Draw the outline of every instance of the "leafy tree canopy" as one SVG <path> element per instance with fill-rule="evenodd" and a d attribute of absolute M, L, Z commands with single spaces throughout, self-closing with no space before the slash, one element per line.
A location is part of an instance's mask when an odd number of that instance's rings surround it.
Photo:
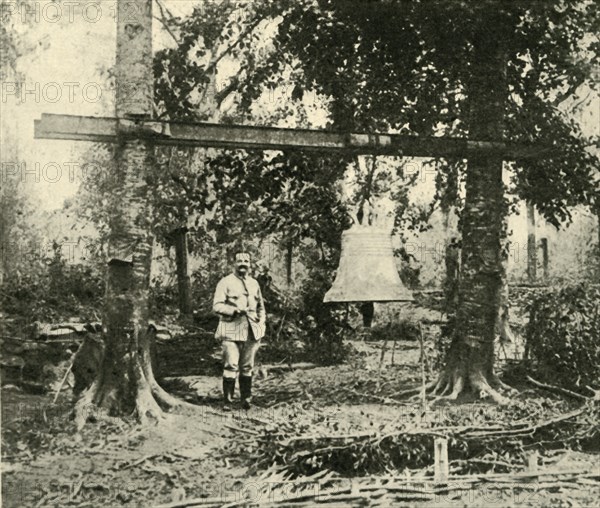
<path fill-rule="evenodd" d="M 519 197 L 532 201 L 546 218 L 555 225 L 569 218 L 568 207 L 579 204 L 597 206 L 599 199 L 598 159 L 588 151 L 594 141 L 583 136 L 579 125 L 561 111 L 560 104 L 574 95 L 582 84 L 596 90 L 593 72 L 600 48 L 598 3 L 585 0 L 550 0 L 545 2 L 451 1 L 407 1 L 352 2 L 345 0 L 308 0 L 279 5 L 280 22 L 274 45 L 276 49 L 243 91 L 250 96 L 260 93 L 261 76 L 279 76 L 286 65 L 301 70 L 302 79 L 297 82 L 297 95 L 310 88 L 332 97 L 331 110 L 332 125 L 339 128 L 390 130 L 414 134 L 468 136 L 469 130 L 467 85 L 473 72 L 473 43 L 482 31 L 491 31 L 503 41 L 506 64 L 507 88 L 504 140 L 541 144 L 558 148 L 555 155 L 532 161 L 517 161 L 513 164 L 515 187 Z M 447 179 L 439 178 L 440 186 Z"/>

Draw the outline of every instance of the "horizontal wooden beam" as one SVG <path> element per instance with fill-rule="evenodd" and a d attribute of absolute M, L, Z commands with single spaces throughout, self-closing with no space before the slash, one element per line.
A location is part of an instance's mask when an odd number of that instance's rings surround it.
<path fill-rule="evenodd" d="M 163 122 L 110 118 L 47 114 L 43 114 L 40 120 L 35 121 L 34 138 L 42 139 L 80 140 L 94 142 L 117 142 L 119 138 L 136 137 L 151 139 L 153 143 L 160 145 L 195 146 L 200 147 L 218 147 L 230 149 L 255 149 L 274 150 L 297 149 L 330 152 L 417 157 L 449 158 L 473 156 L 474 152 L 511 159 L 539 157 L 548 153 L 548 149 L 532 146 L 510 145 L 500 142 L 472 141 L 462 138 L 436 137 L 422 137 L 394 134 L 370 133 L 350 133 L 327 131 L 203 123 Z"/>

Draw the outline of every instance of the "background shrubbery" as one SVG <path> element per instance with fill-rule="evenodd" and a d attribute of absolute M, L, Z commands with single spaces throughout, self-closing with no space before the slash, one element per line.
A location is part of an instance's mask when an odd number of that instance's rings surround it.
<path fill-rule="evenodd" d="M 306 270 L 294 288 L 278 288 L 268 270 L 263 267 L 256 270 L 255 275 L 261 285 L 268 312 L 268 324 L 261 358 L 265 363 L 310 361 L 318 363 L 339 363 L 345 360 L 352 349 L 346 340 L 356 337 L 361 317 L 354 305 L 349 307 L 349 314 L 345 305 L 323 304 L 322 299 L 334 278 L 333 258 L 327 262 L 315 257 L 305 264 Z M 529 322 L 525 328 L 529 363 L 526 371 L 540 380 L 582 390 L 586 385 L 599 388 L 600 342 L 600 284 L 578 283 L 556 289 L 528 291 L 526 300 L 533 300 L 527 307 Z M 18 318 L 21 323 L 55 322 L 76 317 L 84 321 L 101 320 L 105 265 L 97 260 L 84 263 L 68 263 L 57 243 L 49 256 L 27 264 L 28 268 L 5 278 L 0 293 L 0 304 L 4 314 Z M 225 255 L 217 254 L 204 257 L 203 265 L 192 274 L 193 305 L 197 313 L 194 324 L 213 332 L 216 320 L 211 308 L 214 289 L 219 279 L 229 270 Z M 176 317 L 178 300 L 175 276 L 166 280 L 160 277 L 153 280 L 150 292 L 151 318 L 161 323 L 167 316 Z M 397 337 L 416 339 L 418 330 L 410 320 L 393 319 L 385 314 L 369 331 L 369 340 Z M 448 348 L 453 316 L 436 339 L 437 359 L 443 361 L 444 351 Z M 433 302 L 419 302 L 430 308 Z"/>
<path fill-rule="evenodd" d="M 105 290 L 103 269 L 95 264 L 76 264 L 68 263 L 59 244 L 54 243 L 52 256 L 42 259 L 32 260 L 27 269 L 4 279 L 0 293 L 0 305 L 4 312 L 17 317 L 28 323 L 36 321 L 47 322 L 68 318 L 77 317 L 87 321 L 97 321 L 101 314 L 101 303 Z"/>
<path fill-rule="evenodd" d="M 529 307 L 530 318 L 526 330 L 528 353 L 536 376 L 540 379 L 553 384 L 558 384 L 575 389 L 587 386 L 599 388 L 600 348 L 600 284 L 580 283 L 548 291 L 536 298 Z"/>

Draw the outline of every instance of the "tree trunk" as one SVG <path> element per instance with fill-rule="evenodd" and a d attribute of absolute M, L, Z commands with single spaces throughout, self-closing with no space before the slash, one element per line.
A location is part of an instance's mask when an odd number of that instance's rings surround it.
<path fill-rule="evenodd" d="M 533 204 L 528 202 L 527 205 L 527 222 L 528 226 L 527 247 L 527 274 L 529 283 L 535 283 L 537 276 L 537 250 L 535 214 L 535 208 Z"/>
<path fill-rule="evenodd" d="M 502 160 L 496 157 L 483 155 L 474 155 L 469 158 L 466 179 L 466 197 L 462 220 L 462 253 L 457 314 L 453 340 L 446 361 L 446 365 L 438 380 L 430 385 L 436 395 L 454 399 L 465 389 L 469 387 L 478 393 L 484 392 L 500 403 L 506 402 L 505 398 L 496 391 L 495 387 L 506 387 L 494 376 L 494 342 L 496 334 L 496 324 L 503 298 L 502 293 L 506 277 L 502 244 L 505 234 L 504 220 L 506 212 L 502 175 Z M 474 36 L 472 74 L 467 90 L 470 106 L 469 137 L 480 140 L 500 141 L 502 137 L 502 119 L 506 94 L 504 72 L 505 68 L 502 44 L 502 19 L 490 19 L 484 30 Z"/>
<path fill-rule="evenodd" d="M 293 275 L 293 240 L 288 240 L 286 247 L 286 277 L 287 287 L 290 288 L 292 287 Z"/>
<path fill-rule="evenodd" d="M 542 271 L 544 280 L 547 280 L 549 273 L 549 265 L 548 246 L 548 242 L 547 238 L 542 238 L 540 247 L 542 251 Z M 599 249 L 600 252 L 600 246 Z"/>
<path fill-rule="evenodd" d="M 178 228 L 173 234 L 175 248 L 177 272 L 178 290 L 179 309 L 182 315 L 190 315 L 192 311 L 191 285 L 188 264 L 188 253 L 187 228 Z"/>
<path fill-rule="evenodd" d="M 110 246 L 104 310 L 104 356 L 95 381 L 82 395 L 75 407 L 76 425 L 81 428 L 90 416 L 119 416 L 134 415 L 143 422 L 149 419 L 158 420 L 163 414 L 158 402 L 167 407 L 177 405 L 178 401 L 163 391 L 157 383 L 152 372 L 148 328 L 148 294 L 152 256 L 152 239 L 150 233 L 150 213 L 147 196 L 146 172 L 154 165 L 151 143 L 142 139 L 122 137 L 115 155 L 115 177 L 121 181 L 119 205 L 113 212 L 111 223 Z M 118 0 L 116 79 L 116 113 L 119 118 L 151 118 L 153 78 L 152 67 L 152 0 Z"/>
<path fill-rule="evenodd" d="M 597 252 L 599 259 L 600 257 L 600 206 L 599 204 L 596 208 L 596 215 L 598 224 L 597 225 L 598 243 L 597 248 Z"/>
<path fill-rule="evenodd" d="M 192 314 L 192 303 L 191 284 L 188 266 L 188 249 L 187 228 L 184 227 L 173 232 L 173 237 L 176 253 L 176 257 L 179 309 L 182 315 L 187 316 Z M 209 75 L 209 82 L 202 92 L 202 96 L 197 113 L 202 120 L 214 123 L 219 123 L 219 112 L 217 100 L 216 65 L 214 65 L 213 70 Z M 204 154 L 205 160 L 209 159 L 217 152 L 213 149 L 209 148 L 203 148 L 201 153 Z M 187 163 L 191 167 L 194 162 L 194 158 L 197 150 L 193 148 Z"/>

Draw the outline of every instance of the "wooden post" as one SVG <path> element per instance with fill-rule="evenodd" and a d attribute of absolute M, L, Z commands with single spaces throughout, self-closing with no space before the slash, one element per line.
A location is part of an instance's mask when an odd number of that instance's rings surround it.
<path fill-rule="evenodd" d="M 538 461 L 539 455 L 537 451 L 533 451 L 526 454 L 525 459 L 525 463 L 526 469 L 528 473 L 538 473 Z"/>
<path fill-rule="evenodd" d="M 44 113 L 34 124 L 34 138 L 39 139 L 59 139 L 111 142 L 117 142 L 117 131 L 143 132 L 152 137 L 154 145 L 212 147 L 221 148 L 278 150 L 299 149 L 330 153 L 390 155 L 421 157 L 470 157 L 474 155 L 510 159 L 537 158 L 552 154 L 554 149 L 543 146 L 532 146 L 491 141 L 480 142 L 462 138 L 436 137 L 423 137 L 395 134 L 342 132 L 239 125 L 225 125 L 197 122 L 163 122 L 148 120 L 126 121 L 122 119 L 51 114 Z"/>
<path fill-rule="evenodd" d="M 419 320 L 418 327 L 419 338 L 420 352 L 420 361 L 421 383 L 421 389 L 420 393 L 421 401 L 421 418 L 425 416 L 428 408 L 427 406 L 426 387 L 425 361 L 424 338 L 422 328 L 422 324 Z"/>
<path fill-rule="evenodd" d="M 443 438 L 435 438 L 434 445 L 434 482 L 439 485 L 443 485 L 447 484 L 449 475 L 448 452 L 447 446 L 448 442 L 447 438 Z"/>
<path fill-rule="evenodd" d="M 528 227 L 527 244 L 527 273 L 529 283 L 535 283 L 537 276 L 537 251 L 536 232 L 535 209 L 534 205 L 528 201 L 527 206 L 527 223 Z"/>
<path fill-rule="evenodd" d="M 544 279 L 547 279 L 549 274 L 549 263 L 548 246 L 548 242 L 547 238 L 542 238 L 541 241 L 540 247 L 542 251 L 542 261 L 543 275 Z"/>

